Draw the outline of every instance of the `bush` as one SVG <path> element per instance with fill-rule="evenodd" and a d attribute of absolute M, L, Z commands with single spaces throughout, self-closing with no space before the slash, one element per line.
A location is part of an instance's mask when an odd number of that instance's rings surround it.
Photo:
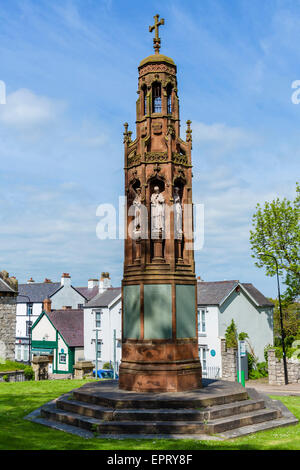
<path fill-rule="evenodd" d="M 104 363 L 103 368 L 104 369 L 111 369 L 110 363 L 109 362 L 105 362 L 107 363 Z"/>
<path fill-rule="evenodd" d="M 32 367 L 30 366 L 26 366 L 24 369 L 24 375 L 26 380 L 34 380 L 34 372 Z"/>
<path fill-rule="evenodd" d="M 3 378 L 3 381 L 8 382 L 9 380 L 9 379 L 8 375 L 5 375 L 1 378 Z"/>
<path fill-rule="evenodd" d="M 225 333 L 226 347 L 229 348 L 237 348 L 237 330 L 236 325 L 233 319 L 232 320 L 230 324 L 227 328 Z"/>

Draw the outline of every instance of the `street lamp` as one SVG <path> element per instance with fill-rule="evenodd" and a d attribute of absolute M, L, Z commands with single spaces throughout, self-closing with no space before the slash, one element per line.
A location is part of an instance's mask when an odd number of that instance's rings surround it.
<path fill-rule="evenodd" d="M 261 252 L 257 254 L 260 256 L 266 256 L 270 257 L 274 259 L 276 264 L 277 281 L 278 293 L 279 306 L 280 314 L 281 336 L 282 344 L 284 372 L 285 383 L 287 386 L 288 382 L 288 378 L 287 365 L 286 359 L 285 342 L 284 343 L 285 335 L 283 325 L 282 306 L 281 306 L 280 285 L 279 280 L 278 263 L 276 257 L 272 255 Z"/>
<path fill-rule="evenodd" d="M 29 336 L 28 334 L 29 342 L 29 365 L 31 362 L 31 311 L 29 308 L 29 332 L 28 330 Z M 25 297 L 30 301 L 27 303 L 32 303 L 29 296 L 25 295 L 18 294 L 19 297 Z M 27 310 L 28 312 L 28 309 Z"/>

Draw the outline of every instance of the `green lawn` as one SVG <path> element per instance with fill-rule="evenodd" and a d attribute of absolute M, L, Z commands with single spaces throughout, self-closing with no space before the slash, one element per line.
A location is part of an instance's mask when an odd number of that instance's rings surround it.
<path fill-rule="evenodd" d="M 260 432 L 246 437 L 224 441 L 164 440 L 157 439 L 141 440 L 128 439 L 124 440 L 96 439 L 85 439 L 24 420 L 23 417 L 43 404 L 81 385 L 87 381 L 72 380 L 8 383 L 0 383 L 0 450 L 13 450 L 17 449 L 28 450 L 42 449 L 47 450 L 114 450 L 129 449 L 140 450 L 144 449 L 157 450 L 179 450 L 208 449 L 212 450 L 225 449 L 244 449 L 248 450 L 255 449 L 267 450 L 272 449 L 300 449 L 300 425 Z M 300 418 L 300 397 L 271 397 L 281 400 L 299 420 Z"/>

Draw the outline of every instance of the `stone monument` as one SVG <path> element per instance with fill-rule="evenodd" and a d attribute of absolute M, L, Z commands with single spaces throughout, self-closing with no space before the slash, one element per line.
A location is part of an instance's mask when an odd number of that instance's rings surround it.
<path fill-rule="evenodd" d="M 119 389 L 146 392 L 184 391 L 201 387 L 201 365 L 198 357 L 196 279 L 194 264 L 192 225 L 192 168 L 191 155 L 192 143 L 190 121 L 187 122 L 186 140 L 180 138 L 179 104 L 175 63 L 172 59 L 160 53 L 160 40 L 157 29 L 165 23 L 156 14 L 154 25 L 148 29 L 156 32 L 153 40 L 155 53 L 141 61 L 139 68 L 136 126 L 136 137 L 134 141 L 126 123 L 124 135 L 125 161 L 125 194 L 127 198 L 127 221 L 128 234 L 125 245 L 124 274 L 122 284 L 123 307 L 122 318 L 122 359 L 119 376 Z M 129 226 L 133 228 L 130 236 Z"/>

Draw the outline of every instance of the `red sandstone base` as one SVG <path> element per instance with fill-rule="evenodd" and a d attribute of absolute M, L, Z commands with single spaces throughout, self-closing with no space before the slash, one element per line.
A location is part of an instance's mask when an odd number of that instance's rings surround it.
<path fill-rule="evenodd" d="M 198 361 L 194 363 L 175 365 L 152 364 L 152 365 L 147 364 L 147 368 L 145 370 L 145 365 L 122 363 L 119 372 L 119 388 L 123 390 L 141 392 L 178 392 L 198 389 L 202 387 L 202 376 L 201 365 Z"/>

